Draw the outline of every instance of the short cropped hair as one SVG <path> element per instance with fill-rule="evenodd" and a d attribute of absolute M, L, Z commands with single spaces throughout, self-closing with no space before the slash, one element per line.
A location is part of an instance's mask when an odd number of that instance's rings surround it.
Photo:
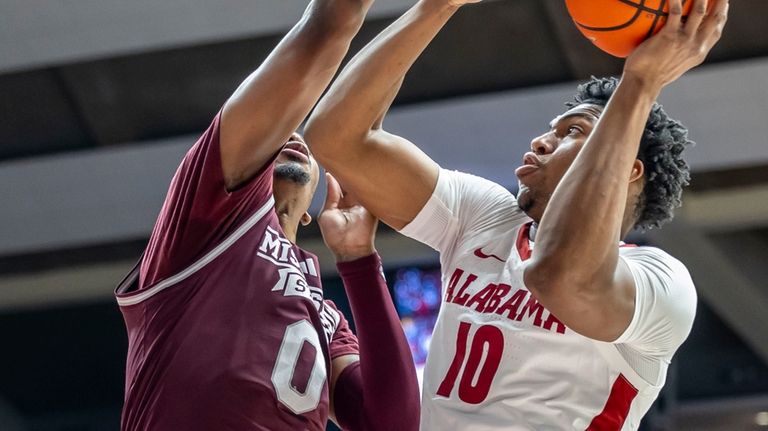
<path fill-rule="evenodd" d="M 643 191 L 635 209 L 635 229 L 645 230 L 658 227 L 673 218 L 675 208 L 680 206 L 683 187 L 688 186 L 690 179 L 690 172 L 688 164 L 681 156 L 686 147 L 694 145 L 694 142 L 688 139 L 688 129 L 678 121 L 669 117 L 660 104 L 654 103 L 643 133 L 637 158 L 643 162 L 645 170 Z M 579 86 L 572 102 L 565 103 L 569 108 L 583 103 L 606 106 L 620 81 L 616 78 L 592 78 L 591 80 Z"/>

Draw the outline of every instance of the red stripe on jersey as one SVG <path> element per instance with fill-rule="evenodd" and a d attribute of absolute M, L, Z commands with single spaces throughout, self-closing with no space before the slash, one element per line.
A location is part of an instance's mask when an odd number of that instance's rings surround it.
<path fill-rule="evenodd" d="M 527 260 L 531 257 L 532 253 L 529 242 L 529 235 L 532 222 L 529 222 L 520 228 L 516 242 L 516 246 L 520 256 L 523 261 Z"/>
<path fill-rule="evenodd" d="M 631 403 L 636 396 L 638 391 L 621 373 L 614 383 L 607 401 L 603 410 L 600 414 L 593 419 L 586 431 L 619 431 L 622 427 L 625 421 L 629 411 Z"/>

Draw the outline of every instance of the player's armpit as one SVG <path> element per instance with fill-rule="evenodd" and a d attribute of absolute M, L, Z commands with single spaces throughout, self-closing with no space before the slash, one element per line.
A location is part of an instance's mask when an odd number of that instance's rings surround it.
<path fill-rule="evenodd" d="M 633 276 L 628 266 L 622 259 L 618 259 L 612 278 L 608 280 L 598 280 L 581 284 L 568 279 L 562 279 L 551 277 L 537 270 L 534 262 L 530 261 L 524 272 L 525 284 L 539 302 L 569 328 L 585 337 L 606 342 L 612 342 L 618 339 L 628 328 L 634 316 L 636 287 Z"/>

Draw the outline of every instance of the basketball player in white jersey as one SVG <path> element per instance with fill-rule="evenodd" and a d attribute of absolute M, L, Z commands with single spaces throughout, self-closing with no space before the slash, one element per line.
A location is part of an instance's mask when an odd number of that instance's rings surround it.
<path fill-rule="evenodd" d="M 686 129 L 666 115 L 654 101 L 665 86 L 702 62 L 719 38 L 727 18 L 728 0 L 714 0 L 709 14 L 706 0 L 696 0 L 690 17 L 682 18 L 682 0 L 671 0 L 669 20 L 660 33 L 640 46 L 626 61 L 621 80 L 595 80 L 583 86 L 569 110 L 552 121 L 550 130 L 533 140 L 521 166 L 515 172 L 521 186 L 517 198 L 497 184 L 466 174 L 443 169 L 407 140 L 384 131 L 378 118 L 387 110 L 406 72 L 450 17 L 469 0 L 420 0 L 352 60 L 317 107 L 306 128 L 306 139 L 320 161 L 378 217 L 403 233 L 440 250 L 444 295 L 425 372 L 421 426 L 424 430 L 634 430 L 659 393 L 672 357 L 690 331 L 696 308 L 696 293 L 688 271 L 681 262 L 655 247 L 624 247 L 619 241 L 634 228 L 654 227 L 671 218 L 689 171 L 680 154 L 688 142 Z"/>

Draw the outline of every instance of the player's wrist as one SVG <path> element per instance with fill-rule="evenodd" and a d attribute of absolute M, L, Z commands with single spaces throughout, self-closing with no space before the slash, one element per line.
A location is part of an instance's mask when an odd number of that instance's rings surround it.
<path fill-rule="evenodd" d="M 630 92 L 649 96 L 654 100 L 658 97 L 664 85 L 663 80 L 656 74 L 625 69 L 621 77 L 621 80 L 619 86 Z"/>
<path fill-rule="evenodd" d="M 336 263 L 337 270 L 340 276 L 346 281 L 351 281 L 360 277 L 367 279 L 374 274 L 379 274 L 381 271 L 381 258 L 375 250 L 371 254 L 347 261 L 340 261 Z"/>
<path fill-rule="evenodd" d="M 337 263 L 349 262 L 363 258 L 371 255 L 376 252 L 375 247 L 371 246 L 365 246 L 353 247 L 347 248 L 343 250 L 333 251 L 334 257 Z"/>

